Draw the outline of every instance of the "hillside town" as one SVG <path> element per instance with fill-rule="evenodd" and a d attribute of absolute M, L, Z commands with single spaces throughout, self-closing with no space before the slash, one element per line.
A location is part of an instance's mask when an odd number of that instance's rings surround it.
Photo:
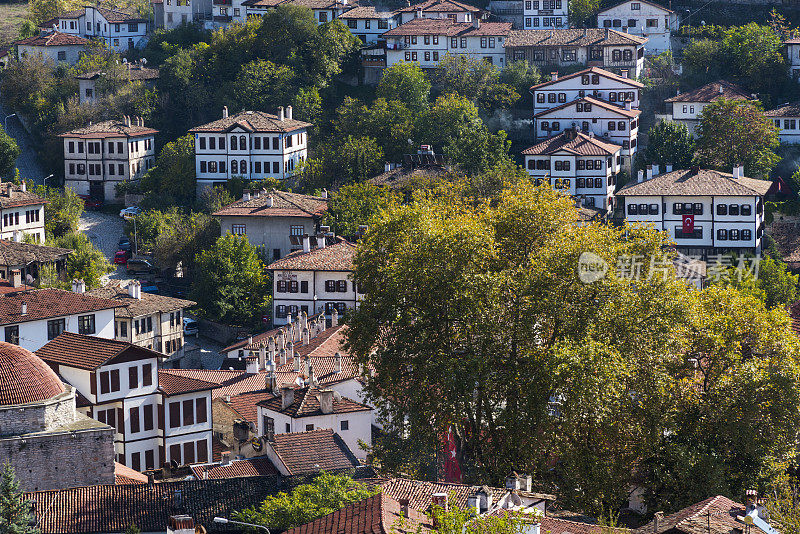
<path fill-rule="evenodd" d="M 276 534 L 795 534 L 800 524 L 800 22 L 800 6 L 769 0 L 167 0 L 31 0 L 0 5 L 0 239 L 0 534 L 200 534 L 261 531 Z"/>

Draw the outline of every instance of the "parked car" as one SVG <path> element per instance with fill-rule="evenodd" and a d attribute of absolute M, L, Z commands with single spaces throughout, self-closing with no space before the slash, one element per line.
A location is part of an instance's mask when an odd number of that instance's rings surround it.
<path fill-rule="evenodd" d="M 102 209 L 103 205 L 103 201 L 99 199 L 93 198 L 89 195 L 78 195 L 84 202 L 84 208 L 91 210 L 97 210 Z"/>
<path fill-rule="evenodd" d="M 124 237 L 119 240 L 118 247 L 118 249 L 121 250 L 131 252 L 132 248 L 131 244 L 128 238 Z"/>
<path fill-rule="evenodd" d="M 183 320 L 184 332 L 184 336 L 198 336 L 199 332 L 199 325 L 197 321 L 193 319 L 184 317 Z"/>
<path fill-rule="evenodd" d="M 120 211 L 120 217 L 126 220 L 130 219 L 134 217 L 142 212 L 141 208 L 134 206 L 130 206 L 132 207 L 125 208 Z"/>
<path fill-rule="evenodd" d="M 127 262 L 127 268 L 126 270 L 127 274 L 154 274 L 158 272 L 157 268 L 151 263 L 147 260 L 141 259 L 129 259 Z"/>
<path fill-rule="evenodd" d="M 123 265 L 127 263 L 131 255 L 130 250 L 119 249 L 115 254 L 114 263 L 119 265 Z"/>

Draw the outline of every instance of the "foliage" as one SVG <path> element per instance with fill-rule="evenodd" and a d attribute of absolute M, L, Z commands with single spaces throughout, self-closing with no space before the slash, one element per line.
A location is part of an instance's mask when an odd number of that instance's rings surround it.
<path fill-rule="evenodd" d="M 722 272 L 717 284 L 736 287 L 742 291 L 747 292 L 761 300 L 769 310 L 778 307 L 783 308 L 797 301 L 800 296 L 798 289 L 798 275 L 793 275 L 784 262 L 768 257 L 762 257 L 759 262 L 757 272 L 744 271 L 736 268 L 739 261 L 735 258 L 731 258 L 727 265 L 731 265 Z M 709 264 L 715 268 L 719 267 L 713 263 Z"/>
<path fill-rule="evenodd" d="M 291 68 L 281 65 L 277 65 L 273 62 L 261 59 L 257 59 L 244 65 L 238 75 L 233 90 L 234 109 L 259 110 L 271 110 L 289 103 L 295 89 L 293 83 L 295 75 Z"/>
<path fill-rule="evenodd" d="M 349 135 L 344 140 L 341 146 L 337 151 L 336 166 L 338 171 L 337 175 L 343 177 L 346 182 L 363 181 L 380 171 L 383 167 L 384 155 L 382 150 L 374 139 L 365 136 L 359 137 Z"/>
<path fill-rule="evenodd" d="M 505 511 L 505 513 L 475 517 L 473 511 L 461 509 L 452 505 L 445 510 L 437 505 L 431 508 L 430 517 L 438 525 L 434 532 L 441 534 L 523 534 L 527 531 L 526 526 L 533 515 L 538 522 L 542 517 L 531 514 L 526 515 L 519 512 Z M 400 531 L 407 532 L 411 531 L 404 517 L 391 526 L 391 533 Z M 416 532 L 421 534 L 422 528 L 418 527 Z"/>
<path fill-rule="evenodd" d="M 796 475 L 796 466 L 792 469 L 793 475 L 785 476 L 766 499 L 766 508 L 769 514 L 769 518 L 770 524 L 780 532 L 788 533 L 795 533 L 800 532 L 800 508 L 798 505 L 798 481 Z"/>
<path fill-rule="evenodd" d="M 176 204 L 185 206 L 191 204 L 195 196 L 196 183 L 195 172 L 194 139 L 193 134 L 187 134 L 175 141 L 165 144 L 156 160 L 156 164 L 142 177 L 140 187 L 147 195 L 145 205 L 162 207 Z"/>
<path fill-rule="evenodd" d="M 395 207 L 401 200 L 400 195 L 387 187 L 379 186 L 364 182 L 344 186 L 334 193 L 328 202 L 328 207 L 323 219 L 323 223 L 330 226 L 333 231 L 337 234 L 350 236 L 355 235 L 360 225 L 369 225 L 379 218 L 383 211 Z"/>
<path fill-rule="evenodd" d="M 38 184 L 34 190 L 37 195 L 48 200 L 44 207 L 45 233 L 48 239 L 61 237 L 68 234 L 78 232 L 79 220 L 84 210 L 84 202 L 73 189 L 68 188 L 60 189 Z"/>
<path fill-rule="evenodd" d="M 501 130 L 494 135 L 479 121 L 475 121 L 471 124 L 462 126 L 459 130 L 457 136 L 452 138 L 443 152 L 468 175 L 480 173 L 498 165 L 508 164 L 512 161 L 508 153 L 511 143 L 506 140 L 506 133 Z"/>
<path fill-rule="evenodd" d="M 78 9 L 82 4 L 75 0 L 29 0 L 29 16 L 33 22 L 40 26 L 47 21 L 67 11 Z"/>
<path fill-rule="evenodd" d="M 440 61 L 432 76 L 433 80 L 441 89 L 442 93 L 448 93 L 453 92 L 465 97 L 469 98 L 483 109 L 509 108 L 520 98 L 520 94 L 511 86 L 500 82 L 500 71 L 493 65 L 478 58 L 461 54 L 453 54 L 447 53 Z"/>
<path fill-rule="evenodd" d="M 84 279 L 87 289 L 95 288 L 101 286 L 101 277 L 113 271 L 114 269 L 102 252 L 95 247 L 84 233 L 78 232 L 73 232 L 46 240 L 47 245 L 65 248 L 74 250 L 67 258 L 66 265 L 66 272 L 68 279 Z"/>
<path fill-rule="evenodd" d="M 542 79 L 540 70 L 534 65 L 525 60 L 519 60 L 512 62 L 500 71 L 499 81 L 503 84 L 513 87 L 518 94 L 524 96 L 529 95 L 529 91 L 532 86 L 540 83 Z"/>
<path fill-rule="evenodd" d="M 15 168 L 16 160 L 19 156 L 21 152 L 14 138 L 7 134 L 7 133 L 0 125 L 0 176 L 9 176 Z"/>
<path fill-rule="evenodd" d="M 441 150 L 452 140 L 457 138 L 462 130 L 480 122 L 478 110 L 469 98 L 455 93 L 449 93 L 438 97 L 427 113 L 419 117 L 417 125 L 417 133 L 420 141 L 431 145 L 437 150 Z"/>
<path fill-rule="evenodd" d="M 569 4 L 569 19 L 572 26 L 583 26 L 589 23 L 591 18 L 597 15 L 599 11 L 601 2 L 598 0 L 571 0 Z"/>
<path fill-rule="evenodd" d="M 261 504 L 234 514 L 236 520 L 262 525 L 277 530 L 287 530 L 331 513 L 345 506 L 376 494 L 379 490 L 354 481 L 350 476 L 323 472 L 310 483 L 297 486 L 289 493 L 282 492 L 265 500 Z"/>
<path fill-rule="evenodd" d="M 410 110 L 418 111 L 427 107 L 431 86 L 430 82 L 422 69 L 415 63 L 399 62 L 385 69 L 377 88 L 377 96 L 388 101 L 394 100 L 402 102 L 407 105 Z"/>
<path fill-rule="evenodd" d="M 24 495 L 15 476 L 15 472 L 10 463 L 4 463 L 0 472 L 0 534 L 38 534 L 38 528 L 29 525 L 36 523 L 32 503 L 25 499 Z"/>
<path fill-rule="evenodd" d="M 669 121 L 660 121 L 648 130 L 648 143 L 646 148 L 643 152 L 642 159 L 645 164 L 659 164 L 663 170 L 667 164 L 672 164 L 675 169 L 684 169 L 689 167 L 693 159 L 695 141 L 685 124 Z"/>
<path fill-rule="evenodd" d="M 341 105 L 336 111 L 336 116 L 333 122 L 333 127 L 336 139 L 343 139 L 349 135 L 356 133 L 360 136 L 372 137 L 382 149 L 389 161 L 401 161 L 403 154 L 408 153 L 409 147 L 408 140 L 414 137 L 414 115 L 407 105 L 399 100 L 387 100 L 383 98 L 378 98 L 368 107 L 356 99 L 346 97 Z"/>
<path fill-rule="evenodd" d="M 262 315 L 269 310 L 269 285 L 264 266 L 255 247 L 249 244 L 246 237 L 227 234 L 217 239 L 213 246 L 204 249 L 196 255 L 192 292 L 193 298 L 198 304 L 198 310 L 201 315 L 213 320 L 235 325 L 250 326 L 258 324 Z"/>
<path fill-rule="evenodd" d="M 763 109 L 758 102 L 720 99 L 706 106 L 701 113 L 697 133 L 695 160 L 701 166 L 730 172 L 734 165 L 744 164 L 746 176 L 767 176 L 771 168 L 775 166 L 779 159 L 774 150 L 779 146 L 778 130 L 771 120 L 763 115 Z"/>

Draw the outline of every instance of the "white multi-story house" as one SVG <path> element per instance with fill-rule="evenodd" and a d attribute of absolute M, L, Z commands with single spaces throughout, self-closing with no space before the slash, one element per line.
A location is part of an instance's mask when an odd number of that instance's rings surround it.
<path fill-rule="evenodd" d="M 580 200 L 582 205 L 591 208 L 596 207 L 605 210 L 613 209 L 617 173 L 621 170 L 621 146 L 597 138 L 591 134 L 585 134 L 574 129 L 569 129 L 558 135 L 545 140 L 522 151 L 527 172 L 538 180 L 548 180 L 553 187 Z"/>
<path fill-rule="evenodd" d="M 665 51 L 671 51 L 671 31 L 679 29 L 678 15 L 670 9 L 646 0 L 628 0 L 602 10 L 598 14 L 598 26 L 602 28 L 612 28 L 648 38 L 645 48 L 646 55 L 657 55 Z"/>
<path fill-rule="evenodd" d="M 425 1 L 397 9 L 395 12 L 400 18 L 399 24 L 404 24 L 416 18 L 443 19 L 448 19 L 458 22 L 470 22 L 481 17 L 481 10 L 473 6 L 454 0 L 425 0 Z"/>
<path fill-rule="evenodd" d="M 197 22 L 205 24 L 211 24 L 212 20 L 212 0 L 151 0 L 154 14 L 154 23 L 156 27 L 170 30 L 178 27 L 182 24 Z M 217 1 L 222 2 L 225 0 L 218 0 Z"/>
<path fill-rule="evenodd" d="M 305 235 L 313 235 L 317 233 L 321 219 L 327 209 L 328 203 L 326 196 L 318 197 L 274 190 L 270 192 L 244 190 L 242 199 L 219 210 L 212 215 L 219 220 L 222 234 L 232 234 L 246 236 L 251 245 L 264 248 L 264 256 L 274 261 L 283 257 L 290 253 L 301 249 L 300 245 L 292 242 L 292 238 L 298 239 Z"/>
<path fill-rule="evenodd" d="M 529 29 L 568 28 L 569 0 L 524 0 L 523 9 L 523 14 L 524 28 Z"/>
<path fill-rule="evenodd" d="M 772 120 L 779 131 L 779 138 L 781 143 L 790 144 L 795 144 L 800 143 L 800 102 L 782 105 L 775 109 L 766 111 L 764 114 Z"/>
<path fill-rule="evenodd" d="M 135 48 L 142 47 L 147 43 L 148 27 L 148 20 L 135 14 L 120 10 L 101 7 L 94 5 L 87 5 L 81 10 L 67 12 L 41 25 L 45 28 L 55 28 L 60 32 L 90 39 L 94 38 L 102 40 L 107 47 L 119 52 L 123 52 Z"/>
<path fill-rule="evenodd" d="M 52 30 L 43 30 L 37 35 L 13 42 L 16 49 L 18 58 L 23 59 L 30 57 L 39 57 L 57 63 L 66 63 L 72 65 L 76 64 L 85 51 L 90 41 L 79 36 Z"/>
<path fill-rule="evenodd" d="M 138 117 L 131 118 L 126 116 L 121 120 L 110 120 L 88 125 L 59 135 L 64 141 L 64 160 L 65 186 L 73 189 L 79 194 L 102 200 L 117 198 L 115 186 L 122 181 L 140 178 L 155 163 L 155 150 L 154 137 L 159 131 L 144 125 L 144 120 Z"/>
<path fill-rule="evenodd" d="M 382 40 L 382 34 L 391 29 L 396 28 L 398 17 L 392 11 L 382 11 L 373 6 L 358 6 L 342 13 L 339 17 L 347 26 L 349 30 L 366 44 L 376 44 L 378 40 Z"/>
<path fill-rule="evenodd" d="M 506 38 L 511 31 L 511 23 L 482 23 L 477 18 L 471 23 L 456 22 L 448 18 L 435 19 L 427 18 L 416 18 L 384 33 L 383 38 L 387 40 L 386 61 L 388 67 L 403 61 L 416 62 L 423 68 L 434 68 L 447 53 L 465 55 L 486 61 L 501 68 L 505 66 L 505 54 L 504 47 Z"/>
<path fill-rule="evenodd" d="M 299 238 L 302 242 L 302 249 L 270 264 L 267 269 L 273 272 L 273 324 L 278 325 L 286 324 L 288 316 L 295 317 L 301 312 L 312 315 L 321 312 L 332 316 L 334 309 L 339 316 L 349 308 L 355 308 L 362 296 L 352 278 L 353 260 L 355 253 L 355 245 L 339 237 L 333 239 L 324 237 L 327 227 L 321 227 L 321 233 L 313 238 L 318 246 L 312 248 L 311 243 L 312 237 L 305 235 Z"/>
<path fill-rule="evenodd" d="M 211 391 L 215 385 L 199 380 L 169 375 L 163 376 L 158 370 L 159 353 L 125 342 L 69 333 L 63 333 L 36 351 L 37 355 L 67 382 L 76 388 L 80 394 L 78 409 L 87 415 L 116 429 L 115 436 L 115 450 L 118 462 L 137 471 L 158 468 L 173 460 L 178 463 L 206 462 L 210 457 L 212 420 L 211 413 Z"/>
<path fill-rule="evenodd" d="M 641 170 L 637 180 L 620 189 L 616 194 L 624 200 L 625 217 L 628 221 L 654 225 L 657 230 L 665 231 L 683 253 L 704 256 L 735 251 L 759 253 L 761 249 L 764 227 L 764 197 L 771 185 L 770 181 L 748 178 L 743 175 L 743 169 L 740 165 L 730 173 L 695 168 L 669 172 L 659 175 L 657 168 L 648 168 L 646 175 Z"/>
<path fill-rule="evenodd" d="M 223 26 L 235 22 L 242 23 L 247 20 L 248 12 L 249 7 L 245 0 L 212 0 L 212 17 L 211 22 L 214 27 Z"/>
<path fill-rule="evenodd" d="M 117 302 L 84 294 L 85 286 L 83 281 L 73 281 L 73 292 L 50 288 L 32 290 L 23 284 L 20 271 L 12 271 L 11 276 L 11 290 L 0 296 L 0 328 L 2 328 L 4 341 L 18 345 L 31 351 L 36 351 L 63 332 L 68 332 L 113 339 L 115 310 L 122 305 Z"/>
<path fill-rule="evenodd" d="M 277 115 L 259 111 L 244 111 L 230 116 L 225 106 L 221 119 L 192 129 L 195 139 L 195 150 L 197 185 L 198 189 L 224 184 L 229 179 L 240 176 L 254 180 L 270 177 L 281 179 L 296 175 L 307 156 L 307 131 L 311 124 L 293 119 L 291 106 L 287 106 L 285 112 L 282 106 Z"/>
<path fill-rule="evenodd" d="M 610 29 L 587 28 L 589 29 L 537 29 L 511 31 L 505 43 L 506 59 L 507 64 L 520 60 L 525 60 L 539 67 L 584 65 L 588 67 L 598 67 L 618 73 L 625 69 L 634 78 L 641 76 L 644 66 L 644 48 L 647 38 L 629 34 Z"/>
<path fill-rule="evenodd" d="M 267 11 L 280 5 L 295 5 L 311 9 L 315 20 L 318 24 L 322 24 L 334 20 L 354 5 L 348 0 L 246 0 L 240 3 L 243 9 L 237 15 L 237 0 L 215 0 L 223 9 L 215 10 L 215 15 L 231 17 L 235 21 L 240 16 L 261 16 Z M 232 21 L 223 18 L 219 19 L 215 16 L 214 21 L 215 25 Z"/>
<path fill-rule="evenodd" d="M 790 75 L 797 81 L 800 81 L 800 38 L 792 38 L 783 42 L 786 47 L 786 53 L 788 61 Z"/>
<path fill-rule="evenodd" d="M 666 118 L 686 125 L 690 133 L 694 134 L 700 122 L 700 115 L 706 106 L 720 99 L 733 100 L 750 100 L 755 98 L 743 88 L 733 83 L 723 80 L 719 80 L 685 93 L 679 93 L 675 96 L 664 100 L 672 108 L 668 112 Z"/>
<path fill-rule="evenodd" d="M 534 125 L 536 136 L 540 139 L 557 135 L 565 130 L 575 128 L 587 134 L 591 133 L 604 141 L 621 146 L 620 158 L 623 167 L 630 169 L 635 154 L 637 150 L 639 110 L 632 109 L 630 101 L 621 106 L 587 96 L 546 110 L 534 115 Z"/>
<path fill-rule="evenodd" d="M 627 70 L 623 69 L 621 76 L 598 67 L 591 67 L 565 76 L 560 76 L 555 72 L 551 73 L 551 79 L 530 88 L 533 97 L 534 115 L 546 110 L 574 100 L 588 96 L 617 105 L 623 104 L 630 102 L 632 109 L 639 109 L 640 103 L 640 94 L 643 84 L 635 80 L 629 78 Z"/>
<path fill-rule="evenodd" d="M 99 94 L 97 80 L 104 79 L 108 76 L 105 71 L 98 70 L 77 75 L 75 78 L 78 82 L 78 95 L 80 103 L 94 103 L 103 95 Z M 132 82 L 141 82 L 147 87 L 152 88 L 159 77 L 159 69 L 145 68 L 143 64 L 127 62 L 123 67 L 127 72 L 125 78 Z"/>
<path fill-rule="evenodd" d="M 27 185 L 25 181 L 20 185 L 16 185 L 10 182 L 2 182 L 0 186 L 0 240 L 22 241 L 25 235 L 30 235 L 36 243 L 45 243 L 45 226 L 44 205 L 48 202 L 34 193 L 27 191 Z"/>

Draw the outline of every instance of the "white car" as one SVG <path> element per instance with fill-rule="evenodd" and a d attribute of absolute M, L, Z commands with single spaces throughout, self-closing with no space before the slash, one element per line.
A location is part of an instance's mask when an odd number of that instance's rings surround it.
<path fill-rule="evenodd" d="M 197 321 L 193 319 L 184 317 L 183 319 L 184 335 L 187 336 L 193 336 L 197 337 L 199 332 L 199 325 Z"/>
<path fill-rule="evenodd" d="M 141 213 L 142 211 L 139 207 L 133 206 L 124 209 L 120 211 L 120 217 L 126 220 L 130 219 Z"/>

